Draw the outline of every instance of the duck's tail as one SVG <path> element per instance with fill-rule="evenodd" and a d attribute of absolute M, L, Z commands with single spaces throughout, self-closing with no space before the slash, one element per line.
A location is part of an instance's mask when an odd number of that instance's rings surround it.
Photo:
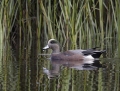
<path fill-rule="evenodd" d="M 100 57 L 102 53 L 106 52 L 106 50 L 103 50 L 99 51 L 93 51 L 92 57 L 93 56 L 95 58 L 99 58 Z"/>

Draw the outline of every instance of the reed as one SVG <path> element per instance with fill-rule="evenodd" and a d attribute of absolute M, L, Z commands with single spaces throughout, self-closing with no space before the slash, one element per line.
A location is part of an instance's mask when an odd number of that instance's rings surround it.
<path fill-rule="evenodd" d="M 120 11 L 120 5 L 117 4 L 120 3 L 120 1 L 115 1 L 116 6 L 115 9 L 116 21 L 116 25 L 115 23 L 117 33 L 119 34 L 115 36 L 117 37 L 115 38 L 118 38 L 118 44 L 117 42 L 118 46 L 118 55 L 120 52 L 120 35 L 119 37 L 120 31 L 120 27 L 119 23 L 120 25 L 120 20 L 119 16 L 120 14 L 119 9 Z"/>
<path fill-rule="evenodd" d="M 118 27 L 119 21 L 119 12 L 118 14 L 119 9 L 118 0 L 116 1 L 111 0 L 108 2 L 102 0 L 94 1 L 84 1 L 86 0 L 79 1 L 75 1 L 69 0 L 65 1 L 61 0 L 58 1 L 54 0 L 45 1 L 41 0 L 41 1 L 32 2 L 28 0 L 25 1 L 27 2 L 21 2 L 21 0 L 17 1 L 13 1 L 5 2 L 8 0 L 4 1 L 1 3 L 1 7 L 5 7 L 1 8 L 2 12 L 1 16 L 2 18 L 1 23 L 2 21 L 2 25 L 6 30 L 5 34 L 5 38 L 9 38 L 10 36 L 10 32 L 12 36 L 16 31 L 18 33 L 19 39 L 23 39 L 22 38 L 26 39 L 26 36 L 29 36 L 29 38 L 35 37 L 47 40 L 51 38 L 55 38 L 62 41 L 68 39 L 73 42 L 74 46 L 76 48 L 77 46 L 74 45 L 76 45 L 83 48 L 82 44 L 86 41 L 87 45 L 87 47 L 92 47 L 92 43 L 95 46 L 97 43 L 102 48 L 107 45 L 103 42 L 107 39 L 115 38 L 117 32 L 119 32 L 119 25 Z M 94 44 L 92 40 L 96 41 L 94 42 Z"/>

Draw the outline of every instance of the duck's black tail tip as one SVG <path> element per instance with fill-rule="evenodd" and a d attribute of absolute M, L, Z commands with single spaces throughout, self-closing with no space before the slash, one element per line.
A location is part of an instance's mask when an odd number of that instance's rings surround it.
<path fill-rule="evenodd" d="M 106 51 L 107 50 L 102 50 L 100 51 L 96 51 L 92 52 L 95 54 L 91 55 L 95 58 L 100 58 L 101 54 L 105 53 Z"/>

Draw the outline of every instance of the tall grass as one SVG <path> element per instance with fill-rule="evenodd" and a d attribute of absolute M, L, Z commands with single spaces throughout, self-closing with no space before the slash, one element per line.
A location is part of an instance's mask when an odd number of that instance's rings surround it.
<path fill-rule="evenodd" d="M 102 0 L 94 1 L 90 1 L 81 0 L 83 1 L 78 0 L 78 1 L 67 0 L 65 1 L 61 0 L 57 1 L 56 0 L 42 1 L 44 0 L 31 2 L 32 1 L 27 0 L 23 2 L 21 0 L 17 1 L 11 1 L 7 2 L 7 0 L 1 2 L 1 7 L 5 7 L 0 9 L 2 10 L 1 18 L 2 25 L 5 29 L 5 33 L 4 31 L 5 38 L 10 38 L 12 35 L 12 40 L 16 37 L 13 37 L 15 33 L 18 33 L 19 39 L 26 39 L 26 36 L 29 36 L 29 38 L 35 37 L 37 38 L 41 38 L 47 40 L 51 38 L 55 38 L 61 41 L 68 39 L 69 40 L 73 42 L 74 46 L 74 47 L 78 47 L 74 45 L 77 45 L 81 47 L 83 46 L 81 44 L 86 42 L 89 48 L 90 46 L 91 48 L 91 43 L 94 47 L 97 44 L 102 47 L 107 45 L 104 41 L 112 38 L 113 39 L 119 31 L 119 27 L 118 24 L 120 20 L 119 19 L 119 15 L 118 11 L 120 10 L 119 6 L 117 3 L 120 1 L 115 1 L 111 0 L 108 2 Z M 92 40 L 96 41 L 95 42 L 94 44 Z"/>
<path fill-rule="evenodd" d="M 3 30 L 1 22 L 0 23 L 0 76 L 2 73 L 2 57 L 3 53 L 2 55 L 3 47 Z M 2 20 L 2 16 L 3 8 L 3 4 L 1 3 L 0 18 L 0 20 Z M 1 81 L 1 77 L 0 79 Z"/>
<path fill-rule="evenodd" d="M 119 10 L 119 8 L 116 9 L 112 7 L 115 7 L 114 1 L 110 0 L 112 1 L 107 2 L 99 0 L 100 1 L 83 1 L 85 0 L 79 1 L 70 1 L 72 0 L 65 1 L 59 0 L 58 2 L 54 1 L 54 3 L 46 1 L 45 2 L 41 1 L 41 6 L 43 15 L 46 22 L 44 24 L 45 28 L 44 26 L 45 36 L 47 33 L 48 38 L 57 38 L 57 39 L 62 41 L 65 39 L 67 39 L 73 42 L 74 46 L 74 47 L 78 47 L 74 45 L 76 45 L 80 46 L 83 48 L 81 44 L 85 42 L 87 42 L 88 47 L 92 47 L 90 45 L 92 44 L 93 46 L 97 45 L 102 47 L 109 46 L 105 43 L 107 39 L 111 45 L 111 43 L 110 41 L 115 39 L 116 33 L 117 32 L 118 32 L 116 16 L 116 10 Z M 50 4 L 52 3 L 53 5 Z M 54 18 L 53 16 L 54 14 Z"/>

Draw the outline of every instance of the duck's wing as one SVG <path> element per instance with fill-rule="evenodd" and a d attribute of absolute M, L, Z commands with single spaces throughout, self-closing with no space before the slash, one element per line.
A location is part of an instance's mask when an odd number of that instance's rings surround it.
<path fill-rule="evenodd" d="M 91 50 L 85 50 L 79 49 L 77 50 L 70 50 L 68 51 L 74 54 L 87 55 L 91 55 L 95 53 Z"/>
<path fill-rule="evenodd" d="M 77 49 L 79 50 L 70 50 L 66 52 L 76 55 L 74 54 L 77 54 L 83 55 L 83 53 L 82 52 L 86 50 Z"/>
<path fill-rule="evenodd" d="M 76 50 L 69 50 L 62 53 L 62 54 L 66 56 L 71 56 L 78 55 L 82 55 L 82 53 L 80 51 Z"/>

